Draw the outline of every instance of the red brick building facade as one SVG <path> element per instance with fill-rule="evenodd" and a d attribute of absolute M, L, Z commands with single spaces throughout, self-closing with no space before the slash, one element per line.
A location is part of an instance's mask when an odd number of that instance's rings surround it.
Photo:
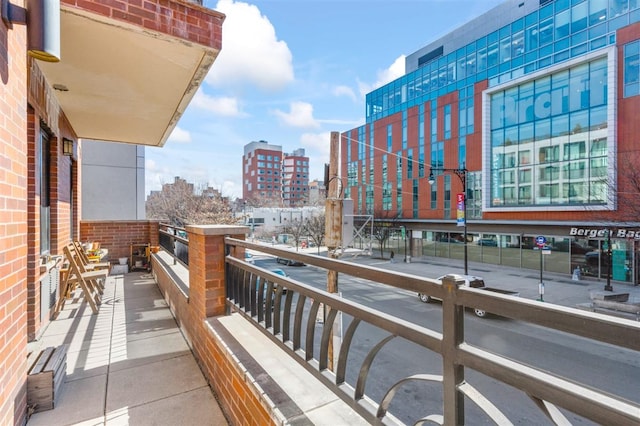
<path fill-rule="evenodd" d="M 29 56 L 29 31 L 34 29 L 25 21 L 34 2 L 11 0 L 7 3 L 9 12 L 0 22 L 0 175 L 0 343 L 0 425 L 24 425 L 27 419 L 26 384 L 28 343 L 37 338 L 49 320 L 49 294 L 41 294 L 42 289 L 58 290 L 42 286 L 49 274 L 57 274 L 57 259 L 66 243 L 83 238 L 80 224 L 81 138 L 92 138 L 161 146 L 164 142 L 221 48 L 221 27 L 225 16 L 191 2 L 172 0 L 121 1 L 99 0 L 61 0 L 59 21 L 62 54 L 57 62 L 46 63 Z M 169 115 L 162 117 L 163 123 L 154 123 L 160 134 L 153 140 L 137 136 L 134 116 L 131 127 L 123 121 L 109 123 L 108 111 L 115 111 L 128 102 L 149 102 L 149 99 L 124 99 L 120 105 L 114 97 L 104 110 L 87 108 L 87 104 L 81 105 L 80 97 L 90 103 L 100 98 L 100 93 L 82 93 L 81 63 L 74 63 L 74 51 L 65 48 L 71 40 L 81 38 L 74 32 L 76 24 L 85 27 L 82 37 L 100 39 L 100 31 L 107 31 L 152 43 L 162 42 L 169 49 L 181 49 L 201 59 L 181 79 L 172 81 L 182 93 L 164 98 Z M 127 64 L 107 50 L 101 52 L 105 59 L 123 67 L 106 71 L 122 81 L 134 75 L 139 70 L 127 68 Z M 161 50 L 142 59 L 149 62 L 166 61 Z M 102 125 L 107 129 L 120 127 L 121 132 L 117 137 L 97 128 Z M 116 54 L 135 54 L 130 46 L 121 46 Z M 63 140 L 73 143 L 73 152 L 63 153 Z M 88 109 L 95 115 L 89 119 L 82 116 Z M 166 86 L 164 82 L 152 89 L 159 92 Z M 62 75 L 68 79 L 63 84 L 58 80 Z M 100 85 L 97 79 L 87 87 Z M 112 227 L 112 233 L 117 233 L 118 225 Z"/>

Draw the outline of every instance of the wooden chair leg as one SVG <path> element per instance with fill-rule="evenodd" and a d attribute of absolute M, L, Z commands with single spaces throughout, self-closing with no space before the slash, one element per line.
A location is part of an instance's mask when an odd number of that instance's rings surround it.
<path fill-rule="evenodd" d="M 93 297 L 91 296 L 91 292 L 86 283 L 84 279 L 80 279 L 79 282 L 85 296 L 85 300 L 87 301 L 91 308 L 94 314 L 97 314 L 98 312 L 97 306 L 95 302 Z"/>

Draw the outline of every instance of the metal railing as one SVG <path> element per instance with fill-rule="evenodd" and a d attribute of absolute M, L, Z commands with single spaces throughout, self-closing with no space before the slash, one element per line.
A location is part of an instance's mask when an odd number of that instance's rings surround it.
<path fill-rule="evenodd" d="M 189 260 L 189 245 L 188 236 L 184 228 L 172 226 L 164 223 L 159 223 L 159 243 L 162 248 L 173 257 L 175 265 L 178 261 L 183 265 L 188 268 Z"/>
<path fill-rule="evenodd" d="M 465 372 L 477 373 L 522 391 L 529 405 L 554 424 L 570 424 L 565 411 L 601 424 L 640 425 L 640 403 L 612 394 L 596 384 L 583 384 L 558 371 L 552 372 L 470 343 L 465 335 L 464 306 L 470 306 L 485 310 L 499 316 L 615 346 L 621 350 L 640 351 L 640 324 L 629 320 L 459 286 L 452 277 L 447 277 L 441 285 L 434 280 L 317 256 L 303 254 L 226 238 L 228 254 L 226 259 L 228 308 L 241 313 L 369 422 L 376 424 L 402 423 L 389 410 L 396 397 L 412 383 L 436 383 L 441 385 L 439 410 L 424 413 L 409 422 L 416 424 L 431 422 L 456 425 L 465 423 L 465 402 L 470 401 L 475 413 L 482 413 L 497 424 L 512 424 L 507 415 L 477 387 L 465 379 Z M 440 331 L 418 325 L 315 288 L 302 282 L 287 278 L 240 260 L 239 254 L 247 248 L 304 262 L 310 265 L 416 293 L 422 292 L 442 300 L 442 327 Z M 374 380 L 375 364 L 386 347 L 398 339 L 440 356 L 442 369 L 438 372 L 421 371 L 400 378 L 386 387 L 377 401 L 365 391 L 367 382 Z M 332 353 L 333 327 L 337 327 L 339 315 L 350 319 L 336 353 Z M 368 338 L 354 343 L 363 327 L 370 331 Z M 362 352 L 361 365 L 354 365 L 354 352 Z M 415 398 L 428 398 L 428 394 L 417 392 Z M 360 347 L 364 342 L 368 344 L 367 350 Z M 324 317 L 319 326 L 317 318 Z"/>

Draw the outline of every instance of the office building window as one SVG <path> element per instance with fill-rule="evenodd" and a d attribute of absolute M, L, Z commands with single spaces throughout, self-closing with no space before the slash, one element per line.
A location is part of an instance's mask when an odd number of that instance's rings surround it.
<path fill-rule="evenodd" d="M 432 143 L 437 141 L 437 114 L 436 105 L 437 105 L 435 101 L 432 102 L 431 119 L 431 141 Z"/>
<path fill-rule="evenodd" d="M 419 180 L 417 179 L 413 179 L 412 192 L 412 217 L 417 220 L 419 213 Z"/>
<path fill-rule="evenodd" d="M 391 183 L 388 182 L 383 184 L 382 193 L 382 208 L 384 211 L 388 211 L 392 209 L 392 188 Z"/>
<path fill-rule="evenodd" d="M 408 134 L 407 136 L 408 130 L 407 128 L 408 124 L 408 113 L 406 110 L 402 112 L 402 148 L 403 150 L 407 149 L 407 140 Z"/>
<path fill-rule="evenodd" d="M 431 190 L 430 199 L 430 208 L 434 211 L 437 207 L 437 182 L 434 182 L 434 184 L 429 186 Z"/>
<path fill-rule="evenodd" d="M 451 105 L 449 104 L 444 106 L 444 139 L 450 139 L 451 137 Z"/>
<path fill-rule="evenodd" d="M 636 96 L 640 94 L 640 40 L 629 43 L 624 46 L 624 58 L 623 62 L 624 84 L 624 97 Z"/>
<path fill-rule="evenodd" d="M 444 177 L 444 218 L 449 218 L 451 214 L 451 176 L 447 174 Z"/>

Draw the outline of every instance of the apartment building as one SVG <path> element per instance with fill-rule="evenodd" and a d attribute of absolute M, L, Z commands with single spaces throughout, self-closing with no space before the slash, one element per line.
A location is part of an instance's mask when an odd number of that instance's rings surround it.
<path fill-rule="evenodd" d="M 302 148 L 294 150 L 291 154 L 283 153 L 282 146 L 272 144 L 262 140 L 249 143 L 244 147 L 243 164 L 243 199 L 255 206 L 276 207 L 294 207 L 306 205 L 308 199 L 309 169 L 309 158 L 305 156 L 305 152 Z"/>
<path fill-rule="evenodd" d="M 309 200 L 309 158 L 305 156 L 305 149 L 299 148 L 289 154 L 285 154 L 283 158 L 282 169 L 282 191 L 283 205 L 289 207 L 299 207 L 308 204 Z"/>
<path fill-rule="evenodd" d="M 274 204 L 279 205 L 282 195 L 282 146 L 271 144 L 263 140 L 248 143 L 244 148 L 243 162 L 243 198 L 253 204 Z"/>

